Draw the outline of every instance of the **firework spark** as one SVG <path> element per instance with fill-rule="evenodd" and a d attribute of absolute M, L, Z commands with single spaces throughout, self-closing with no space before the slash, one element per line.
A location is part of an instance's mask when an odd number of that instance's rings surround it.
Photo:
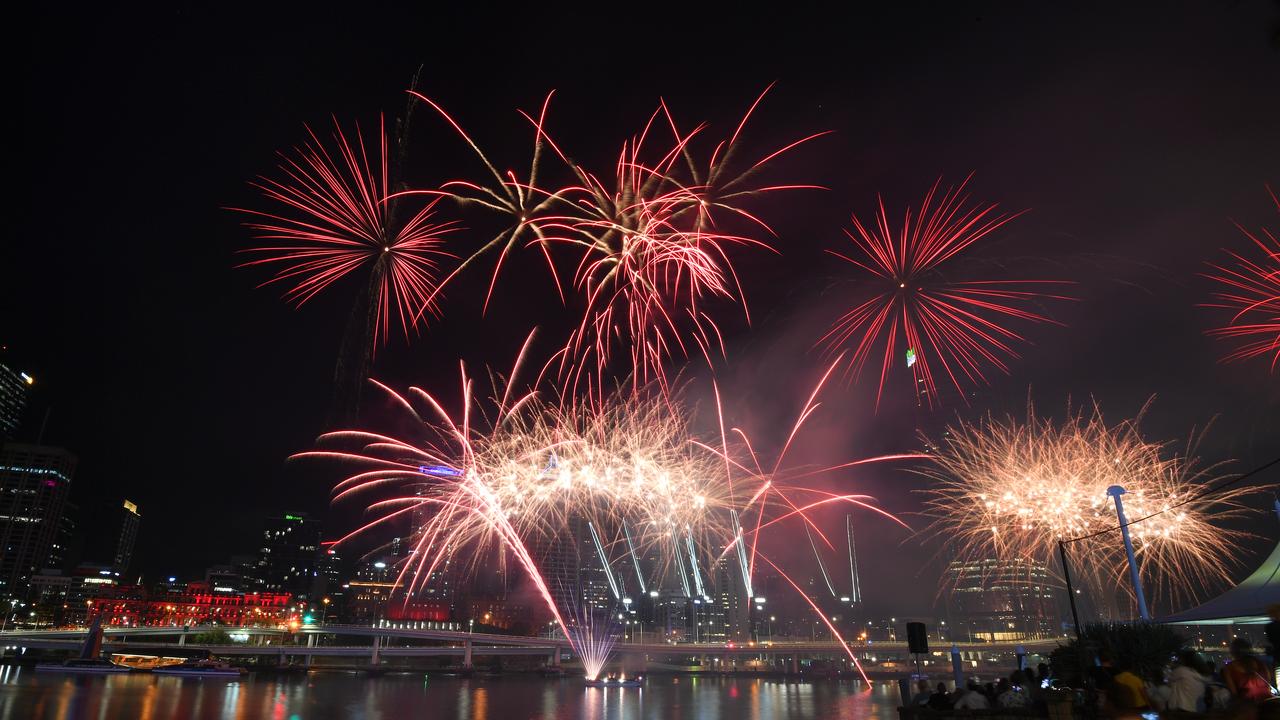
<path fill-rule="evenodd" d="M 441 260 L 452 256 L 443 248 L 446 235 L 455 229 L 454 224 L 433 222 L 437 202 L 430 202 L 405 219 L 398 218 L 396 202 L 388 202 L 388 138 L 380 118 L 377 143 L 371 154 L 357 126 L 354 139 L 349 139 L 335 119 L 331 149 L 308 127 L 309 140 L 291 154 L 280 154 L 279 178 L 262 178 L 252 184 L 281 209 L 271 212 L 232 208 L 251 217 L 246 224 L 265 245 L 242 251 L 257 256 L 240 266 L 272 266 L 277 272 L 261 285 L 281 283 L 286 285 L 285 299 L 300 306 L 340 280 L 367 272 L 369 310 L 373 324 L 373 345 L 386 341 L 391 324 L 399 324 L 407 338 L 418 323 L 424 308 L 434 312 Z"/>
<path fill-rule="evenodd" d="M 1055 322 L 1029 305 L 1042 299 L 1069 299 L 1043 290 L 1063 282 L 1044 280 L 952 280 L 945 271 L 960 255 L 1022 214 L 997 212 L 997 205 L 969 204 L 965 188 L 967 180 L 940 193 L 941 179 L 929 190 L 918 212 L 907 208 L 900 228 L 894 229 L 881 199 L 873 225 L 868 227 L 853 215 L 854 232 L 845 231 L 857 250 L 856 256 L 828 251 L 864 272 L 874 295 L 840 317 L 818 344 L 833 353 L 849 349 L 849 371 L 858 376 L 871 356 L 883 347 L 876 404 L 880 404 L 888 375 L 896 359 L 905 357 L 915 387 L 924 393 L 931 408 L 937 403 L 939 381 L 948 381 L 961 393 L 965 384 L 986 382 L 985 368 L 992 366 L 1007 374 L 1006 358 L 1018 357 L 1014 344 L 1025 339 L 1004 324 L 1008 321 Z"/>
<path fill-rule="evenodd" d="M 1227 251 L 1235 263 L 1231 266 L 1212 264 L 1213 272 L 1207 276 L 1219 283 L 1220 288 L 1208 306 L 1228 309 L 1233 313 L 1227 325 L 1209 331 L 1210 335 L 1239 343 L 1224 359 L 1228 361 L 1245 360 L 1257 357 L 1271 356 L 1270 368 L 1273 373 L 1280 364 L 1280 240 L 1267 228 L 1254 234 L 1237 223 L 1237 227 L 1261 252 L 1261 258 L 1250 258 L 1232 251 Z M 1280 200 L 1268 185 L 1268 192 L 1280 212 Z"/>
<path fill-rule="evenodd" d="M 540 562 L 547 548 L 588 526 L 618 602 L 624 590 L 608 568 L 633 560 L 640 587 L 655 577 L 680 577 L 689 598 L 710 598 L 701 569 L 730 556 L 740 559 L 741 591 L 749 598 L 756 559 L 763 531 L 776 526 L 802 524 L 830 546 L 809 514 L 814 508 L 837 503 L 857 505 L 893 519 L 865 495 L 832 493 L 807 486 L 803 480 L 851 466 L 914 456 L 884 456 L 803 472 L 785 470 L 786 445 L 770 470 L 765 470 L 740 431 L 732 430 L 741 441 L 704 442 L 693 434 L 678 399 L 664 393 L 651 397 L 630 396 L 602 405 L 548 403 L 531 393 L 514 393 L 510 382 L 487 403 L 478 402 L 464 370 L 460 415 L 450 415 L 439 400 L 416 388 L 402 396 L 380 385 L 422 430 L 422 438 L 402 439 L 366 431 L 328 433 L 320 443 L 354 445 L 354 450 L 318 450 L 298 455 L 353 463 L 358 470 L 334 487 L 334 502 L 352 501 L 368 509 L 368 522 L 336 542 L 343 543 L 391 525 L 408 525 L 413 550 L 400 562 L 398 582 L 410 594 L 419 591 L 455 548 L 468 548 L 474 564 L 492 556 L 513 561 L 531 579 L 567 638 L 582 657 L 580 632 L 565 618 L 579 608 L 556 599 Z M 787 445 L 817 406 L 814 393 L 802 411 Z M 642 572 L 637 557 L 659 558 L 649 573 Z M 748 531 L 740 527 L 739 517 L 755 523 Z"/>
<path fill-rule="evenodd" d="M 1247 485 L 1197 499 L 1221 464 L 1200 468 L 1190 451 L 1183 455 L 1172 454 L 1168 445 L 1149 442 L 1140 435 L 1138 418 L 1107 426 L 1096 405 L 1089 414 L 1076 409 L 1061 424 L 1038 417 L 1029 405 L 1025 421 L 1010 418 L 952 425 L 932 467 L 921 472 L 937 483 L 928 491 L 928 514 L 934 518 L 930 530 L 961 562 L 1033 560 L 1054 568 L 1057 542 L 1117 527 L 1115 506 L 1106 489 L 1116 484 L 1125 488 L 1126 513 L 1132 521 L 1167 510 L 1129 527 L 1147 589 L 1176 603 L 1194 594 L 1189 580 L 1202 584 L 1229 580 L 1228 572 L 1244 534 L 1222 524 L 1247 512 L 1243 500 L 1261 489 Z M 1117 530 L 1072 545 L 1081 556 L 1080 568 L 1073 568 L 1108 606 L 1117 588 L 1126 588 L 1127 559 Z"/>

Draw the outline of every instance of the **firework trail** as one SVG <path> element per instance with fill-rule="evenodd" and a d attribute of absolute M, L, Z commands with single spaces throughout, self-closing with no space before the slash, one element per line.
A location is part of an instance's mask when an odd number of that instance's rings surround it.
<path fill-rule="evenodd" d="M 1245 485 L 1196 500 L 1222 464 L 1200 468 L 1194 456 L 1195 439 L 1184 454 L 1171 454 L 1169 444 L 1151 443 L 1142 437 L 1138 427 L 1141 417 L 1108 426 L 1096 406 L 1089 413 L 1075 409 L 1060 423 L 1038 417 L 1029 404 L 1026 420 L 994 418 L 951 426 L 931 468 L 921 472 L 937 484 L 926 492 L 930 531 L 959 562 L 1034 560 L 1054 569 L 1057 542 L 1116 527 L 1115 504 L 1106 489 L 1114 485 L 1124 486 L 1126 513 L 1132 520 L 1169 509 L 1129 527 L 1146 589 L 1175 603 L 1194 596 L 1192 585 L 1231 580 L 1228 571 L 1246 534 L 1223 525 L 1248 512 L 1243 501 L 1263 488 Z M 1118 587 L 1132 591 L 1126 579 L 1127 561 L 1118 530 L 1073 545 L 1083 561 L 1073 570 L 1109 606 Z M 1192 501 L 1171 510 L 1173 504 Z"/>
<path fill-rule="evenodd" d="M 508 224 L 476 251 L 465 258 L 441 284 L 441 288 L 469 266 L 494 251 L 498 252 L 483 305 L 486 310 L 510 253 L 522 244 L 539 246 L 558 291 L 562 288 L 543 227 L 556 208 L 569 206 L 562 196 L 564 190 L 549 191 L 538 188 L 538 179 L 544 147 L 549 140 L 543 129 L 553 92 L 547 95 L 536 120 L 520 111 L 534 126 L 534 144 L 528 177 L 522 181 L 513 171 L 500 171 L 461 125 L 435 101 L 411 89 L 408 94 L 432 107 L 464 141 L 480 161 L 489 177 L 487 181 L 457 179 L 445 182 L 436 190 L 407 190 L 398 195 L 423 194 L 437 198 L 447 198 L 464 208 L 475 207 L 503 217 Z M 418 311 L 418 316 L 429 310 L 429 302 Z"/>
<path fill-rule="evenodd" d="M 1224 326 L 1209 330 L 1210 335 L 1235 342 L 1238 346 L 1225 357 L 1226 361 L 1248 360 L 1257 357 L 1271 356 L 1270 368 L 1273 373 L 1280 364 L 1280 240 L 1267 228 L 1254 234 L 1237 223 L 1236 227 L 1261 251 L 1261 258 L 1250 258 L 1232 251 L 1227 251 L 1234 262 L 1231 266 L 1212 264 L 1213 272 L 1206 276 L 1221 284 L 1208 307 L 1224 308 L 1232 312 L 1229 322 Z M 1276 208 L 1280 212 L 1280 200 L 1268 185 L 1267 189 Z"/>
<path fill-rule="evenodd" d="M 656 574 L 670 577 L 688 567 L 697 587 L 690 596 L 705 596 L 698 570 L 726 557 L 740 557 L 743 592 L 749 597 L 756 559 L 768 561 L 760 550 L 760 536 L 771 528 L 806 526 L 827 546 L 832 547 L 809 513 L 817 507 L 844 503 L 868 509 L 900 523 L 865 495 L 833 493 L 806 485 L 808 479 L 859 465 L 919 456 L 901 455 L 870 458 L 826 468 L 788 469 L 784 462 L 787 447 L 817 406 L 815 389 L 771 469 L 764 469 L 745 435 L 736 429 L 712 443 L 693 435 L 679 400 L 661 392 L 651 397 L 626 395 L 603 405 L 546 402 L 532 392 L 520 393 L 509 380 L 486 402 L 480 402 L 464 369 L 459 413 L 449 414 L 440 400 L 414 387 L 404 396 L 380 385 L 421 430 L 421 436 L 407 440 L 365 430 L 329 433 L 320 438 L 321 446 L 342 445 L 353 449 L 321 449 L 296 455 L 351 464 L 356 470 L 334 487 L 333 502 L 352 502 L 367 509 L 367 522 L 336 542 L 341 544 L 381 529 L 403 526 L 416 515 L 424 518 L 409 528 L 412 549 L 400 564 L 397 582 L 408 596 L 419 591 L 455 548 L 469 548 L 473 564 L 495 555 L 501 563 L 513 561 L 531 580 L 564 633 L 582 657 L 584 637 L 565 616 L 578 609 L 560 601 L 550 589 L 537 551 L 574 535 L 574 527 L 588 526 L 607 569 L 611 557 L 657 557 Z M 520 360 L 507 378 L 516 378 Z"/>
<path fill-rule="evenodd" d="M 597 680 L 608 662 L 619 637 L 618 629 L 612 619 L 612 612 L 586 604 L 571 603 L 566 616 L 570 643 L 579 656 L 583 665 L 586 679 L 592 681 Z"/>
<path fill-rule="evenodd" d="M 970 204 L 965 189 L 969 179 L 940 193 L 941 178 L 931 187 L 918 211 L 908 208 L 896 230 L 881 199 L 873 225 L 867 226 L 854 214 L 854 232 L 846 232 L 857 252 L 851 255 L 828 251 L 860 270 L 873 295 L 840 317 L 818 344 L 831 353 L 848 351 L 850 373 L 860 375 L 871 356 L 882 350 L 876 404 L 878 409 L 895 358 L 904 358 L 917 392 L 923 391 L 931 408 L 937 403 L 939 382 L 948 382 L 962 393 L 964 384 L 986 382 L 985 368 L 992 366 L 1007 374 L 1006 358 L 1018 357 L 1013 345 L 1025 339 L 1006 325 L 1006 321 L 1055 322 L 1030 306 L 1043 299 L 1071 299 L 1044 291 L 1062 281 L 997 279 L 959 281 L 951 279 L 946 271 L 966 251 L 1022 214 L 997 212 L 997 205 Z"/>
<path fill-rule="evenodd" d="M 771 249 L 772 228 L 744 207 L 748 200 L 769 192 L 815 187 L 810 185 L 773 185 L 756 182 L 756 176 L 773 161 L 823 132 L 787 144 L 753 160 L 740 161 L 742 133 L 765 94 L 759 95 L 728 138 L 711 143 L 705 154 L 695 151 L 694 142 L 706 134 L 704 124 L 683 132 L 663 102 L 639 134 L 624 142 L 610 177 L 595 174 L 571 159 L 545 130 L 550 94 L 535 117 L 522 113 L 534 128 L 535 142 L 527 178 L 499 170 L 461 126 L 434 101 L 414 93 L 438 111 L 482 161 L 490 181 L 454 180 L 435 190 L 409 191 L 453 199 L 463 207 L 479 207 L 509 219 L 506 227 L 463 261 L 446 282 L 484 255 L 497 253 L 485 302 L 486 308 L 511 252 L 523 246 L 539 248 L 564 302 L 580 306 L 581 318 L 555 362 L 567 397 L 582 388 L 597 402 L 606 395 L 608 367 L 616 357 L 626 358 L 623 373 L 634 391 L 656 382 L 669 388 L 663 366 L 670 358 L 723 353 L 720 333 L 708 308 L 710 299 L 721 299 L 739 305 L 749 321 L 745 296 L 730 258 L 735 246 Z M 548 147 L 568 172 L 562 184 L 540 187 L 540 163 Z M 572 249 L 572 272 L 557 269 L 556 247 Z M 750 232 L 734 233 L 729 227 L 743 227 Z"/>

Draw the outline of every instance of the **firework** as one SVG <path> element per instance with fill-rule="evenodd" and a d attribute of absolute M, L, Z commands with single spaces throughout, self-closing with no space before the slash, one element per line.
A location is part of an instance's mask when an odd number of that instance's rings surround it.
<path fill-rule="evenodd" d="M 878 408 L 893 363 L 904 358 L 918 392 L 924 393 L 931 408 L 937 402 L 939 382 L 948 382 L 962 393 L 964 384 L 986 382 L 985 370 L 991 366 L 1008 373 L 1006 359 L 1018 357 L 1014 345 L 1024 338 L 1005 324 L 1009 321 L 1054 322 L 1032 306 L 1038 300 L 1069 298 L 1043 292 L 1046 287 L 1062 284 L 1058 281 L 1005 279 L 955 280 L 948 271 L 960 255 L 1022 214 L 998 212 L 997 205 L 970 204 L 965 190 L 967 180 L 940 193 L 941 178 L 931 187 L 918 211 L 907 208 L 899 228 L 894 229 L 881 199 L 874 222 L 869 228 L 853 215 L 854 232 L 846 232 L 858 253 L 851 255 L 828 251 L 862 271 L 871 296 L 840 317 L 818 344 L 833 352 L 849 351 L 849 371 L 859 376 L 870 358 L 882 350 L 876 403 Z"/>
<path fill-rule="evenodd" d="M 452 223 L 435 223 L 436 201 L 401 219 L 396 202 L 388 202 L 388 138 L 380 118 L 375 148 L 367 148 L 358 128 L 350 140 L 335 119 L 330 148 L 308 127 L 309 140 L 290 154 L 280 154 L 279 178 L 264 177 L 252 184 L 279 208 L 272 212 L 233 208 L 250 216 L 246 224 L 263 245 L 243 251 L 255 257 L 241 265 L 275 267 L 275 274 L 262 284 L 285 284 L 285 299 L 300 306 L 345 278 L 365 276 L 374 345 L 385 341 L 392 324 L 398 324 L 407 337 L 417 325 L 425 308 L 433 312 L 441 261 L 451 256 L 444 248 L 445 236 L 455 228 Z"/>
<path fill-rule="evenodd" d="M 586 679 L 590 681 L 597 680 L 609 660 L 619 635 L 617 626 L 613 621 L 611 612 L 585 604 L 572 603 L 566 615 L 568 638 L 572 646 L 578 654 L 583 665 Z"/>
<path fill-rule="evenodd" d="M 1117 528 L 1116 508 L 1107 488 L 1116 485 L 1126 488 L 1125 507 L 1129 520 L 1139 520 L 1130 529 L 1145 586 L 1174 602 L 1194 596 L 1192 584 L 1225 581 L 1244 534 L 1222 525 L 1247 512 L 1242 500 L 1260 489 L 1244 485 L 1203 499 L 1199 496 L 1220 466 L 1199 467 L 1191 452 L 1172 454 L 1169 445 L 1145 441 L 1138 428 L 1141 417 L 1108 426 L 1096 406 L 1088 413 L 1076 410 L 1060 423 L 1038 417 L 1029 405 L 1025 422 L 1011 418 L 953 425 L 931 468 L 922 472 L 937 484 L 928 491 L 928 513 L 934 518 L 930 530 L 960 562 L 1034 560 L 1054 568 L 1057 542 Z M 1071 545 L 1080 562 L 1073 569 L 1108 605 L 1117 587 L 1128 588 L 1126 557 L 1118 529 Z"/>
<path fill-rule="evenodd" d="M 735 246 L 772 250 L 773 230 L 761 219 L 744 208 L 744 201 L 768 192 L 815 187 L 811 185 L 767 185 L 754 182 L 755 175 L 777 157 L 825 133 L 817 133 L 785 145 L 747 163 L 738 163 L 740 137 L 748 121 L 769 89 L 754 101 L 729 138 L 715 142 L 705 160 L 695 159 L 694 145 L 706 126 L 682 132 L 664 102 L 652 115 L 641 132 L 622 145 L 610 183 L 570 162 L 578 183 L 566 191 L 575 201 L 578 212 L 549 224 L 561 233 L 553 239 L 581 250 L 572 279 L 585 302 L 581 320 L 560 356 L 559 373 L 573 388 L 584 384 L 597 399 L 607 391 L 602 380 L 612 359 L 621 351 L 633 390 L 655 382 L 666 387 L 664 366 L 668 359 L 701 354 L 710 364 L 713 354 L 724 352 L 719 330 L 709 310 L 710 301 L 718 298 L 738 305 L 749 321 L 746 298 L 730 256 Z M 652 155 L 647 152 L 657 122 L 670 130 L 671 143 Z M 751 232 L 733 233 L 726 229 L 737 225 Z"/>
<path fill-rule="evenodd" d="M 454 180 L 435 190 L 411 191 L 455 200 L 463 207 L 478 207 L 508 218 L 508 225 L 461 263 L 449 279 L 484 255 L 497 253 L 485 301 L 486 307 L 510 253 L 519 246 L 538 247 L 564 301 L 581 303 L 581 318 L 557 360 L 557 373 L 569 389 L 586 388 L 597 401 L 607 392 L 606 368 L 618 354 L 626 357 L 624 373 L 634 390 L 656 382 L 666 387 L 664 364 L 669 358 L 700 354 L 708 358 L 724 349 L 707 303 L 717 298 L 739 305 L 749 320 L 744 294 L 729 255 L 734 247 L 770 248 L 771 228 L 743 206 L 751 198 L 767 192 L 814 187 L 809 185 L 770 185 L 756 182 L 754 177 L 772 161 L 823 132 L 791 142 L 752 161 L 739 162 L 741 134 L 764 94 L 758 97 L 727 139 L 713 142 L 701 158 L 693 145 L 706 133 L 703 125 L 682 132 L 664 102 L 651 116 L 641 132 L 623 144 L 611 177 L 603 179 L 569 158 L 545 128 L 550 94 L 536 117 L 522 113 L 534 127 L 535 141 L 527 179 L 499 171 L 465 130 L 434 101 L 414 93 L 442 115 L 480 159 L 491 181 Z M 546 188 L 539 186 L 540 163 L 547 146 L 569 172 L 564 183 Z M 573 272 L 562 274 L 553 255 L 557 246 L 575 250 Z M 752 232 L 737 234 L 725 229 L 741 225 Z M 577 293 L 572 299 L 565 295 L 566 286 Z M 669 141 L 654 139 L 659 134 L 670 136 Z M 572 278 L 565 286 L 561 274 Z"/>
<path fill-rule="evenodd" d="M 498 254 L 489 282 L 484 303 L 486 310 L 508 255 L 524 241 L 540 248 L 558 290 L 560 285 L 555 264 L 552 259 L 543 225 L 553 210 L 566 204 L 560 191 L 548 191 L 538 188 L 538 178 L 544 146 L 549 140 L 543 128 L 553 92 L 547 95 L 536 120 L 521 110 L 522 115 L 534 125 L 534 143 L 529 173 L 525 180 L 519 179 L 513 171 L 500 171 L 461 125 L 438 104 L 423 94 L 409 90 L 412 97 L 429 105 L 453 128 L 480 160 L 492 182 L 458 179 L 443 183 L 438 190 L 407 190 L 402 195 L 424 194 L 438 198 L 448 198 L 463 207 L 476 207 L 505 218 L 509 223 L 477 250 L 465 258 L 451 274 L 441 283 L 442 287 L 474 262 L 496 250 Z M 416 314 L 421 315 L 430 308 L 425 304 Z"/>
<path fill-rule="evenodd" d="M 544 549 L 588 530 L 616 603 L 623 600 L 630 570 L 614 571 L 634 565 L 634 586 L 642 592 L 659 577 L 679 577 L 688 597 L 710 600 L 702 570 L 718 561 L 737 562 L 743 592 L 748 598 L 757 557 L 771 564 L 760 549 L 760 536 L 771 527 L 802 524 L 830 546 L 809 513 L 815 508 L 837 503 L 853 504 L 888 516 L 866 495 L 832 493 L 807 486 L 804 481 L 827 471 L 908 456 L 884 456 L 801 473 L 784 469 L 785 446 L 770 470 L 765 470 L 740 431 L 734 444 L 723 434 L 717 443 L 697 438 L 678 400 L 667 394 L 622 397 L 614 402 L 590 405 L 542 401 L 535 393 L 514 393 L 509 382 L 486 403 L 477 401 L 464 371 L 460 415 L 448 414 L 441 401 L 416 388 L 404 396 L 384 388 L 422 431 L 421 438 L 403 439 L 365 431 L 329 433 L 319 442 L 356 446 L 353 450 L 318 450 L 300 454 L 355 464 L 357 471 L 334 487 L 334 502 L 353 502 L 369 509 L 368 522 L 336 542 L 343 543 L 389 525 L 408 526 L 413 550 L 400 562 L 398 582 L 409 595 L 418 591 L 456 549 L 467 548 L 473 563 L 496 556 L 502 562 L 513 561 L 531 580 L 578 655 L 585 655 L 584 625 L 576 619 L 580 597 L 566 603 L 550 590 L 556 580 L 543 573 Z M 793 438 L 815 407 L 815 390 L 791 433 Z M 658 558 L 648 573 L 642 569 L 638 557 Z"/>
<path fill-rule="evenodd" d="M 1213 273 L 1206 275 L 1221 285 L 1209 306 L 1228 309 L 1233 312 L 1227 325 L 1208 331 L 1211 335 L 1235 342 L 1238 346 L 1224 358 L 1228 361 L 1245 360 L 1257 357 L 1271 356 L 1270 368 L 1273 373 L 1280 363 L 1280 240 L 1268 229 L 1264 228 L 1255 234 L 1236 223 L 1237 228 L 1262 252 L 1260 258 L 1250 258 L 1232 251 L 1227 251 L 1235 263 L 1230 266 L 1211 264 Z M 1280 200 L 1268 185 L 1268 191 L 1279 212 Z"/>

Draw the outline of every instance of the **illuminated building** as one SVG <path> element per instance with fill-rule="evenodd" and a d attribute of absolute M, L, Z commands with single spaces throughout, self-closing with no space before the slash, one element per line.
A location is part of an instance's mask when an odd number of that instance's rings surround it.
<path fill-rule="evenodd" d="M 1060 616 L 1055 594 L 1056 586 L 1044 563 L 1029 559 L 1002 560 L 986 559 L 971 561 L 954 561 L 948 566 L 946 579 L 951 590 L 947 597 L 948 615 L 956 638 L 991 641 L 1010 641 L 1056 635 L 1060 626 Z"/>
<path fill-rule="evenodd" d="M 735 562 L 724 556 L 713 565 L 714 584 L 713 609 L 708 615 L 711 625 L 708 638 L 714 641 L 744 641 L 749 639 L 750 630 L 749 605 L 744 583 L 739 578 L 740 573 Z"/>
<path fill-rule="evenodd" d="M 28 374 L 11 367 L 7 359 L 0 355 L 0 441 L 11 440 L 15 438 L 22 419 L 23 412 L 26 406 L 30 389 L 35 380 Z"/>
<path fill-rule="evenodd" d="M 342 580 L 342 567 L 341 558 L 333 548 L 323 549 L 320 555 L 318 569 L 319 586 L 317 591 L 323 611 L 322 617 L 328 617 L 330 612 L 337 612 L 340 608 L 344 607 L 345 591 Z"/>
<path fill-rule="evenodd" d="M 257 577 L 262 581 L 261 591 L 268 593 L 288 593 L 301 603 L 319 599 L 312 598 L 319 575 L 318 566 L 321 543 L 321 530 L 319 521 L 310 518 L 304 513 L 294 512 L 266 519 L 260 548 Z"/>
<path fill-rule="evenodd" d="M 291 596 L 286 593 L 213 593 L 202 583 L 191 583 L 185 592 L 150 593 L 137 586 L 123 586 L 112 594 L 90 598 L 87 602 L 93 613 L 102 615 L 104 625 L 134 627 L 201 625 L 214 624 L 233 627 L 254 626 L 278 627 L 298 620 L 298 614 L 294 610 Z"/>
<path fill-rule="evenodd" d="M 6 442 L 0 449 L 0 598 L 27 598 L 30 578 L 47 566 L 61 527 L 67 497 L 77 459 L 63 448 Z"/>

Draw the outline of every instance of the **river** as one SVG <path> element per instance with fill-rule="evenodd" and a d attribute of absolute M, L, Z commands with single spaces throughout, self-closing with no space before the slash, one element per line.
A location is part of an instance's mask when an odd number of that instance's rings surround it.
<path fill-rule="evenodd" d="M 447 720 L 681 720 L 736 720 L 740 718 L 828 720 L 896 718 L 898 691 L 894 682 L 876 681 L 869 693 L 858 682 L 825 680 L 805 681 L 729 677 L 651 676 L 642 688 L 608 689 L 586 688 L 578 678 L 549 679 L 520 675 L 462 678 L 430 673 L 390 674 L 377 677 L 341 672 L 315 672 L 305 675 L 251 676 L 243 680 L 192 679 L 141 674 L 106 676 L 73 676 L 35 672 L 30 668 L 0 665 L 0 720 L 111 720 L 117 718 L 145 720 L 191 719 L 228 720 L 315 720 L 333 718 L 360 720 L 401 720 L 414 717 Z"/>

